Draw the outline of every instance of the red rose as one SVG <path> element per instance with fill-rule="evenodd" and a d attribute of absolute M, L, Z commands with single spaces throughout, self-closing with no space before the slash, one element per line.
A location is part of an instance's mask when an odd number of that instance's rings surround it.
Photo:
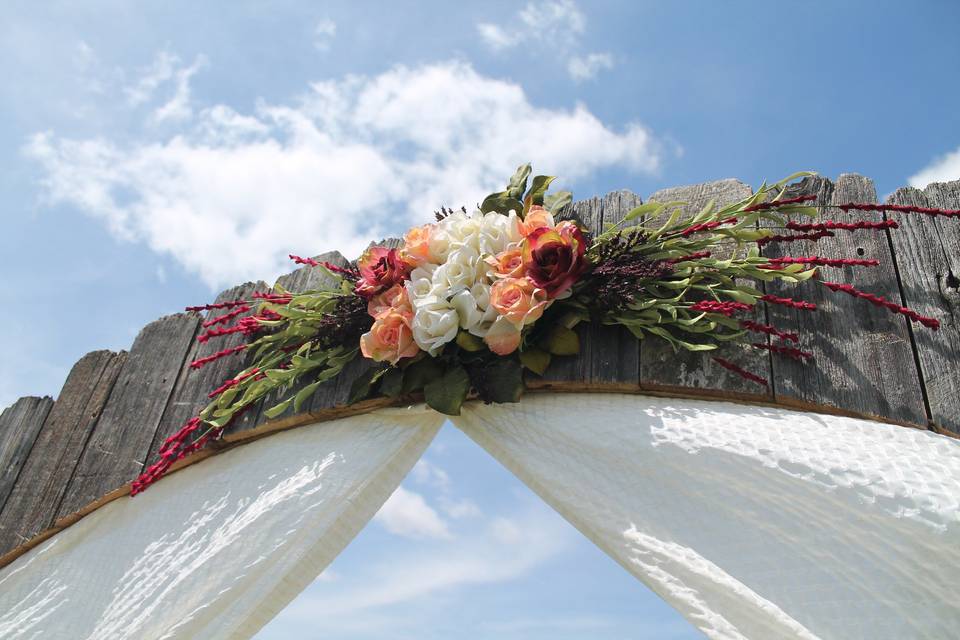
<path fill-rule="evenodd" d="M 522 255 L 526 276 L 532 280 L 537 287 L 545 290 L 549 298 L 554 298 L 564 292 L 572 286 L 587 267 L 585 256 L 586 244 L 581 231 L 574 222 L 564 221 L 553 227 L 542 227 L 535 229 L 522 241 Z"/>
<path fill-rule="evenodd" d="M 368 249 L 359 259 L 357 263 L 360 275 L 355 288 L 355 294 L 368 299 L 384 291 L 397 283 L 404 281 L 407 277 L 410 267 L 400 257 L 396 249 L 389 249 L 379 246 L 375 246 Z"/>

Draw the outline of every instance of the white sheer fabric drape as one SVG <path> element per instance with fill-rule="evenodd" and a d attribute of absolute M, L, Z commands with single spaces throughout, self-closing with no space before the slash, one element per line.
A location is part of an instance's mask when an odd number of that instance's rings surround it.
<path fill-rule="evenodd" d="M 225 453 L 171 475 L 134 499 L 119 499 L 98 510 L 0 571 L 0 639 L 15 639 L 248 639 L 315 578 L 368 522 L 423 453 L 444 420 L 422 407 L 379 411 L 283 432 Z"/>
<path fill-rule="evenodd" d="M 507 405 L 468 404 L 454 422 L 594 542 L 712 638 L 948 638 L 960 627 L 960 442 L 922 431 L 845 418 L 716 402 L 599 394 L 527 395 L 520 403 Z M 444 418 L 421 407 L 379 411 L 284 432 L 230 451 L 170 476 L 140 496 L 111 502 L 0 571 L 0 639 L 248 639 L 323 570 L 373 516 L 427 447 Z"/>
<path fill-rule="evenodd" d="M 515 405 L 469 405 L 454 423 L 502 463 L 589 538 L 712 638 L 785 638 L 888 639 L 957 637 L 960 617 L 960 442 L 928 432 L 853 419 L 724 403 L 618 395 L 529 395 Z"/>

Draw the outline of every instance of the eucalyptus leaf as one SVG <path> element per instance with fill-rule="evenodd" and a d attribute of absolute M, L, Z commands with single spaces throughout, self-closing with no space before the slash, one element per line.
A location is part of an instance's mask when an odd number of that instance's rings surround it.
<path fill-rule="evenodd" d="M 307 385 L 296 394 L 294 400 L 294 412 L 299 411 L 303 403 L 307 401 L 315 392 L 321 383 L 320 381 L 316 381 Z"/>
<path fill-rule="evenodd" d="M 266 417 L 271 419 L 275 418 L 285 412 L 293 401 L 291 397 L 268 409 L 263 412 Z"/>

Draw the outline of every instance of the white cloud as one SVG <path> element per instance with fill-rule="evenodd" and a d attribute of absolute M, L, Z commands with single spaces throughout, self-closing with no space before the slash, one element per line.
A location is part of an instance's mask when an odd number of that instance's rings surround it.
<path fill-rule="evenodd" d="M 530 2 L 515 14 L 514 28 L 489 22 L 478 22 L 477 29 L 481 40 L 493 51 L 500 52 L 524 43 L 535 43 L 534 50 L 541 51 L 548 48 L 552 55 L 567 60 L 566 69 L 573 80 L 580 81 L 594 77 L 599 71 L 614 68 L 614 59 L 609 53 L 590 53 L 582 55 L 576 53 L 581 47 L 581 39 L 586 27 L 586 17 L 572 0 L 546 0 L 542 2 Z"/>
<path fill-rule="evenodd" d="M 335 22 L 327 17 L 318 22 L 314 29 L 314 46 L 321 51 L 326 51 L 330 49 L 332 41 L 336 34 L 337 30 L 337 26 Z"/>
<path fill-rule="evenodd" d="M 445 470 L 431 463 L 425 458 L 421 458 L 414 466 L 411 472 L 413 480 L 419 484 L 428 486 L 445 491 L 449 489 L 450 485 L 450 480 L 449 476 Z"/>
<path fill-rule="evenodd" d="M 381 524 L 390 532 L 405 537 L 418 538 L 446 539 L 452 537 L 447 524 L 435 510 L 429 506 L 420 494 L 398 487 L 373 519 Z"/>
<path fill-rule="evenodd" d="M 960 179 L 960 148 L 936 158 L 924 168 L 908 179 L 909 185 L 921 189 L 925 188 L 929 184 L 935 182 L 946 182 Z"/>
<path fill-rule="evenodd" d="M 285 614 L 289 617 L 329 621 L 335 624 L 354 618 L 356 614 L 415 600 L 421 601 L 430 594 L 447 593 L 454 588 L 470 585 L 507 582 L 521 578 L 549 559 L 563 552 L 573 542 L 575 533 L 554 514 L 540 505 L 518 516 L 510 518 L 498 517 L 490 527 L 477 531 L 475 535 L 457 539 L 446 544 L 432 545 L 427 552 L 420 551 L 392 557 L 367 575 L 348 581 L 345 577 L 329 588 L 316 584 L 293 603 Z"/>
<path fill-rule="evenodd" d="M 137 106 L 151 100 L 161 87 L 168 84 L 172 85 L 173 92 L 164 103 L 158 106 L 152 113 L 152 119 L 156 122 L 186 120 L 193 115 L 190 103 L 191 97 L 190 81 L 195 74 L 207 65 L 207 58 L 199 54 L 191 65 L 185 66 L 180 58 L 176 55 L 164 50 L 158 53 L 150 66 L 142 70 L 139 78 L 135 84 L 124 88 L 128 103 L 132 106 Z"/>
<path fill-rule="evenodd" d="M 452 500 L 441 498 L 440 502 L 441 508 L 447 516 L 456 520 L 476 518 L 481 516 L 482 512 L 479 506 L 471 500 L 467 499 Z"/>
<path fill-rule="evenodd" d="M 534 106 L 518 84 L 479 75 L 468 63 L 448 62 L 410 68 L 401 66 L 371 77 L 354 76 L 316 83 L 295 104 L 259 104 L 252 113 L 240 113 L 225 104 L 212 105 L 189 117 L 189 79 L 204 62 L 201 58 L 188 68 L 161 54 L 153 75 L 147 74 L 127 98 L 137 104 L 155 99 L 161 76 L 185 86 L 159 108 L 164 117 L 187 117 L 175 132 L 147 127 L 147 138 L 133 141 L 105 138 L 67 139 L 50 132 L 36 133 L 25 147 L 26 155 L 42 164 L 46 197 L 50 202 L 69 204 L 103 221 L 117 238 L 146 243 L 153 251 L 171 256 L 214 288 L 249 279 L 269 279 L 288 268 L 287 253 L 307 255 L 337 248 L 349 257 L 356 256 L 369 240 L 429 219 L 439 205 L 472 205 L 502 184 L 518 165 L 528 160 L 568 182 L 614 166 L 636 172 L 654 172 L 659 166 L 659 146 L 646 128 L 634 122 L 619 130 L 607 126 L 582 105 L 553 109 Z"/>
<path fill-rule="evenodd" d="M 613 57 L 608 53 L 591 53 L 584 56 L 574 56 L 569 59 L 568 64 L 568 71 L 571 77 L 575 80 L 583 80 L 593 78 L 600 70 L 613 68 Z"/>

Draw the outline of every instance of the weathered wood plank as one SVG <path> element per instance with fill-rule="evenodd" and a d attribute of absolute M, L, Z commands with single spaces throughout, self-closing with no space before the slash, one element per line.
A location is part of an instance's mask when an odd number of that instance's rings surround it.
<path fill-rule="evenodd" d="M 900 229 L 890 233 L 897 261 L 902 293 L 906 305 L 924 315 L 934 317 L 942 323 L 938 332 L 918 325 L 910 325 L 933 424 L 960 434 L 960 312 L 960 222 L 954 219 L 932 218 L 919 214 L 888 213 L 888 217 L 900 223 Z M 922 191 L 911 188 L 898 189 L 887 201 L 891 203 L 954 209 L 960 208 L 960 180 L 951 182 L 931 184 Z"/>
<path fill-rule="evenodd" d="M 14 486 L 38 434 L 54 402 L 50 397 L 22 397 L 0 414 L 0 509 L 5 504 Z"/>
<path fill-rule="evenodd" d="M 119 372 L 126 359 L 126 352 L 96 351 L 84 356 L 76 363 L 69 374 L 56 402 L 46 418 L 11 494 L 0 513 L 0 555 L 6 552 L 52 525 L 56 512 L 88 438 L 108 397 Z"/>
<path fill-rule="evenodd" d="M 152 322 L 143 328 L 133 344 L 104 409 L 84 450 L 58 512 L 58 517 L 71 513 L 89 502 L 135 478 L 140 472 L 162 416 L 200 323 L 200 316 L 191 313 L 171 315 Z"/>
<path fill-rule="evenodd" d="M 692 352 L 682 349 L 675 352 L 669 344 L 658 338 L 644 339 L 641 349 L 640 383 L 642 387 L 658 390 L 681 389 L 692 389 L 716 395 L 732 392 L 740 395 L 770 397 L 771 389 L 745 379 L 722 367 L 713 360 L 713 356 L 720 356 L 766 379 L 770 379 L 770 359 L 768 354 L 757 350 L 733 345 L 719 352 Z M 712 199 L 719 208 L 752 195 L 752 188 L 737 179 L 726 179 L 696 185 L 663 189 L 653 194 L 648 200 L 662 202 L 685 202 L 684 215 L 695 215 Z M 757 336 L 754 342 L 766 342 L 765 336 Z M 721 250 L 713 251 L 714 257 L 724 257 Z M 764 320 L 760 309 L 754 320 Z"/>
<path fill-rule="evenodd" d="M 622 327 L 601 326 L 590 323 L 582 323 L 577 329 L 580 337 L 581 351 L 576 357 L 555 357 L 541 381 L 531 374 L 533 384 L 582 381 L 615 383 L 631 386 L 637 386 L 640 366 L 640 345 L 636 338 Z M 630 191 L 623 190 L 610 193 L 602 198 L 593 198 L 574 203 L 557 216 L 561 219 L 576 219 L 586 227 L 594 236 L 602 232 L 607 225 L 621 221 L 630 210 L 642 204 L 642 199 Z"/>
<path fill-rule="evenodd" d="M 780 356 L 774 359 L 773 378 L 776 398 L 780 401 L 825 404 L 864 414 L 880 416 L 895 420 L 922 424 L 926 423 L 926 413 L 906 319 L 841 293 L 834 293 L 814 280 L 795 287 L 772 283 L 769 289 L 772 294 L 803 299 L 816 303 L 820 309 L 814 313 L 773 305 L 768 305 L 768 317 L 772 325 L 797 328 L 805 349 L 814 353 L 814 361 L 806 365 Z M 857 268 L 821 268 L 820 279 L 846 283 L 897 302 L 901 301 L 891 249 L 886 234 L 866 231 L 842 232 L 815 243 L 808 241 L 768 245 L 764 253 L 770 257 L 819 255 L 828 258 L 851 257 L 877 258 L 881 266 Z M 820 203 L 875 202 L 876 194 L 872 181 L 859 175 L 845 174 L 838 178 L 836 185 L 822 177 L 806 178 L 789 195 L 816 193 Z M 863 218 L 854 212 L 847 214 L 836 208 L 829 208 L 822 217 L 848 223 Z"/>
<path fill-rule="evenodd" d="M 208 394 L 245 367 L 245 353 L 235 354 L 207 364 L 198 370 L 191 369 L 190 365 L 194 360 L 212 355 L 222 350 L 235 347 L 248 341 L 248 337 L 241 334 L 232 334 L 212 339 L 205 343 L 194 342 L 184 362 L 176 384 L 147 454 L 147 466 L 160 459 L 157 453 L 164 440 L 176 432 L 191 418 L 197 415 L 210 401 Z M 254 293 L 268 290 L 268 285 L 261 281 L 254 283 L 250 282 L 226 289 L 216 297 L 215 302 L 220 303 L 243 299 L 250 299 Z M 237 419 L 236 427 L 246 425 L 248 429 L 253 426 L 256 416 L 255 410 L 252 416 L 248 414 Z M 230 310 L 211 310 L 204 315 L 205 321 L 226 313 Z M 231 320 L 230 324 L 234 324 L 241 318 L 254 312 L 256 305 L 252 305 L 254 309 Z M 201 327 L 200 332 L 208 330 Z"/>

